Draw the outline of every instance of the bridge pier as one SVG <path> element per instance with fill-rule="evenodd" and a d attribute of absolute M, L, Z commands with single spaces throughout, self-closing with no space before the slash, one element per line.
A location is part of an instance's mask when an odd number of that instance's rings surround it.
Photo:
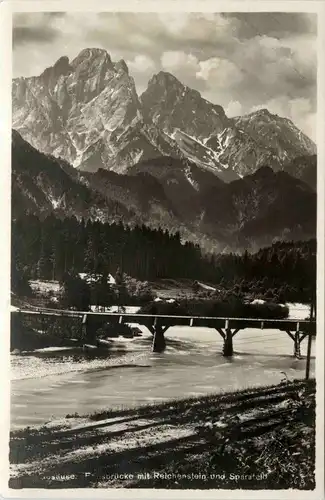
<path fill-rule="evenodd" d="M 301 342 L 305 339 L 308 334 L 304 333 L 299 330 L 299 323 L 297 323 L 297 329 L 294 333 L 288 330 L 286 330 L 286 332 L 290 337 L 293 341 L 294 344 L 293 355 L 295 358 L 300 359 L 302 358 L 301 353 Z"/>
<path fill-rule="evenodd" d="M 81 341 L 84 345 L 84 343 L 95 344 L 96 342 L 96 327 L 94 324 L 94 320 L 90 321 L 90 317 L 86 314 L 85 313 L 82 319 L 81 334 Z"/>
<path fill-rule="evenodd" d="M 294 342 L 294 357 L 298 359 L 302 358 L 301 357 L 301 348 L 300 333 L 298 330 L 296 333 L 295 331 Z"/>
<path fill-rule="evenodd" d="M 152 351 L 155 352 L 160 353 L 164 351 L 166 347 L 166 341 L 164 335 L 164 334 L 168 327 L 164 327 L 160 325 L 156 324 L 156 325 L 150 327 L 150 330 L 153 335 Z"/>
<path fill-rule="evenodd" d="M 88 332 L 88 321 L 87 314 L 85 314 L 82 319 L 81 332 L 81 338 L 82 342 L 86 341 Z"/>
<path fill-rule="evenodd" d="M 223 356 L 228 357 L 232 356 L 233 354 L 233 336 L 232 331 L 230 328 L 226 328 L 225 331 L 224 343 L 223 350 Z"/>
<path fill-rule="evenodd" d="M 155 352 L 159 353 L 164 351 L 166 346 L 166 343 L 162 326 L 156 325 L 155 328 L 152 347 L 153 352 Z"/>
<path fill-rule="evenodd" d="M 223 347 L 223 356 L 227 357 L 231 357 L 233 354 L 233 338 L 235 335 L 239 330 L 239 328 L 232 330 L 227 324 L 224 330 L 221 328 L 215 328 L 218 332 L 223 338 L 224 342 Z"/>
<path fill-rule="evenodd" d="M 129 322 L 144 325 L 150 330 L 153 336 L 152 351 L 157 352 L 163 352 L 167 344 L 163 333 L 170 327 L 178 325 L 188 325 L 192 327 L 202 327 L 215 328 L 223 339 L 223 355 L 229 357 L 233 356 L 233 336 L 241 329 L 249 328 L 270 329 L 275 329 L 286 332 L 293 341 L 293 355 L 297 358 L 301 358 L 301 342 L 309 335 L 316 336 L 316 321 L 307 320 L 279 319 L 259 319 L 212 317 L 163 315 L 153 314 L 132 314 L 120 313 L 117 317 L 116 313 L 103 313 L 91 314 L 90 312 L 50 309 L 32 308 L 32 309 L 12 311 L 11 316 L 12 323 L 11 328 L 12 344 L 20 343 L 19 324 L 23 322 L 23 328 L 40 329 L 40 323 L 44 323 L 42 330 L 47 330 L 45 334 L 50 334 L 53 330 L 51 323 L 54 316 L 54 327 L 58 318 L 76 318 L 80 327 L 78 335 L 81 344 L 95 344 L 98 329 L 111 318 L 113 324 Z M 71 332 L 75 336 L 74 327 Z"/>

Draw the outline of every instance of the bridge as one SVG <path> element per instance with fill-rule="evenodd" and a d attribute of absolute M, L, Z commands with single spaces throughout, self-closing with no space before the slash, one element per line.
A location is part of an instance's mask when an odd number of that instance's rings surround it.
<path fill-rule="evenodd" d="M 47 324 L 57 319 L 78 319 L 78 338 L 84 344 L 90 344 L 96 342 L 96 332 L 104 323 L 117 324 L 135 323 L 147 327 L 153 336 L 152 348 L 153 352 L 163 352 L 166 346 L 165 333 L 170 327 L 177 326 L 202 327 L 213 328 L 223 338 L 223 356 L 233 356 L 233 338 L 242 330 L 248 328 L 261 329 L 261 335 L 263 330 L 276 329 L 284 332 L 293 340 L 293 355 L 298 358 L 301 356 L 300 347 L 303 340 L 308 336 L 310 340 L 308 344 L 308 351 L 310 349 L 311 337 L 316 335 L 316 320 L 282 319 L 270 319 L 213 317 L 172 315 L 100 312 L 79 311 L 36 308 L 23 310 L 19 309 L 11 312 L 12 329 L 22 321 L 35 328 L 41 324 L 43 332 Z"/>

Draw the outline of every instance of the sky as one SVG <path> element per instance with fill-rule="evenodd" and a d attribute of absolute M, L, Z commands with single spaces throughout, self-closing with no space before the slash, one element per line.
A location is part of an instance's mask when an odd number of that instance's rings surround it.
<path fill-rule="evenodd" d="M 95 13 L 57 12 L 53 13 L 15 13 L 13 21 L 13 77 L 38 75 L 47 67 L 52 66 L 59 57 L 66 55 L 72 60 L 82 49 L 90 47 L 105 48 L 114 62 L 124 58 L 135 81 L 139 95 L 144 91 L 151 76 L 162 70 L 172 73 L 183 83 L 199 91 L 203 97 L 216 104 L 222 105 L 229 117 L 245 114 L 265 107 L 271 112 L 289 118 L 304 132 L 316 142 L 317 14 L 297 13 L 123 13 Z"/>

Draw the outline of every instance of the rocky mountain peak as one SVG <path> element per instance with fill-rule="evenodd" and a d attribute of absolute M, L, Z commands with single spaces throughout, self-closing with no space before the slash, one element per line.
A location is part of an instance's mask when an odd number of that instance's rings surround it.
<path fill-rule="evenodd" d="M 124 59 L 122 59 L 115 63 L 114 67 L 117 72 L 119 72 L 126 73 L 128 76 L 129 72 L 128 67 Z"/>
<path fill-rule="evenodd" d="M 106 63 L 112 65 L 111 57 L 105 49 L 97 48 L 87 48 L 83 49 L 71 63 L 71 66 L 75 69 L 80 66 L 87 64 L 89 65 L 101 61 Z"/>
<path fill-rule="evenodd" d="M 305 154 L 316 154 L 316 147 L 315 143 L 293 124 L 294 123 L 290 120 L 271 113 L 266 109 L 261 109 L 246 115 L 232 119 L 234 125 L 238 128 L 242 130 L 252 138 L 259 146 L 269 150 L 273 154 L 277 156 L 279 165 L 291 160 L 295 157 Z"/>
<path fill-rule="evenodd" d="M 156 74 L 149 80 L 148 84 L 148 88 L 151 86 L 156 85 L 167 86 L 173 84 L 171 85 L 176 85 L 183 88 L 184 86 L 175 76 L 168 72 L 162 71 L 160 71 L 160 72 Z"/>
<path fill-rule="evenodd" d="M 83 80 L 94 79 L 102 82 L 109 79 L 115 71 L 115 69 L 110 56 L 105 49 L 84 49 L 79 54 L 71 63 L 74 73 L 74 77 L 78 80 Z M 102 91 L 103 85 L 99 85 Z"/>
<path fill-rule="evenodd" d="M 118 149 L 116 142 L 130 127 L 134 127 L 141 118 L 140 106 L 133 78 L 129 74 L 125 61 L 113 62 L 106 50 L 95 48 L 83 49 L 70 63 L 68 57 L 61 57 L 52 67 L 48 68 L 38 77 L 28 78 L 24 82 L 17 78 L 13 83 L 13 124 L 33 146 L 43 152 L 64 158 L 75 166 L 90 162 L 95 170 L 103 165 L 111 166 L 111 156 L 116 157 Z"/>
<path fill-rule="evenodd" d="M 21 133 L 22 137 L 42 152 L 63 158 L 82 170 L 96 171 L 99 167 L 122 172 L 135 163 L 163 156 L 169 156 L 189 160 L 200 168 L 211 172 L 227 182 L 254 172 L 263 165 L 270 165 L 273 170 L 281 170 L 285 164 L 292 170 L 306 171 L 308 179 L 314 177 L 309 173 L 314 164 L 308 160 L 291 166 L 292 158 L 316 154 L 316 145 L 288 120 L 271 113 L 266 109 L 259 109 L 247 115 L 229 119 L 222 107 L 203 98 L 199 92 L 185 85 L 169 72 L 162 71 L 152 76 L 146 89 L 139 99 L 134 81 L 124 60 L 113 62 L 107 51 L 101 48 L 85 48 L 70 62 L 68 57 L 62 56 L 39 76 L 14 79 L 12 89 L 13 115 L 13 126 Z"/>
<path fill-rule="evenodd" d="M 54 69 L 62 74 L 66 73 L 66 72 L 71 70 L 71 68 L 68 56 L 63 56 L 59 58 L 54 65 L 53 68 Z"/>
<path fill-rule="evenodd" d="M 53 66 L 46 68 L 43 72 L 39 77 L 43 84 L 52 88 L 53 88 L 61 76 L 65 76 L 71 73 L 73 69 L 72 68 L 69 62 L 69 58 L 66 56 L 62 56 L 57 60 Z"/>
<path fill-rule="evenodd" d="M 266 108 L 262 108 L 255 111 L 250 114 L 252 116 L 262 116 L 267 117 L 276 116 L 278 115 L 274 115 Z"/>
<path fill-rule="evenodd" d="M 162 71 L 150 78 L 147 88 L 140 97 L 143 109 L 143 113 L 147 120 L 152 121 L 167 134 L 172 135 L 177 130 L 181 130 L 190 136 L 200 140 L 200 141 L 208 137 L 214 132 L 220 132 L 227 126 L 228 120 L 222 107 L 213 104 L 201 97 L 199 92 L 186 86 L 170 73 Z"/>

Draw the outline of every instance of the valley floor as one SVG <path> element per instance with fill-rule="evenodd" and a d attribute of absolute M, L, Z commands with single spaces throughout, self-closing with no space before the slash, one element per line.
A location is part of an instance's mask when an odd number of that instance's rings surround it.
<path fill-rule="evenodd" d="M 134 409 L 103 412 L 86 416 L 70 415 L 61 421 L 49 423 L 40 428 L 28 428 L 12 432 L 10 446 L 11 477 L 9 483 L 10 488 L 81 488 L 104 487 L 131 488 L 260 489 L 314 489 L 315 447 L 315 380 L 286 382 L 278 385 L 244 390 L 236 392 L 166 402 Z"/>

